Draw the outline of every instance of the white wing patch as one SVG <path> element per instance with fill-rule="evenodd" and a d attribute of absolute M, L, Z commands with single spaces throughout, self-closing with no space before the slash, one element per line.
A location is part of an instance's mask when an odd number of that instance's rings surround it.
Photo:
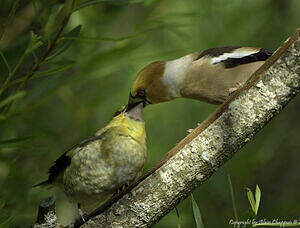
<path fill-rule="evenodd" d="M 231 53 L 225 53 L 217 57 L 213 57 L 211 60 L 212 65 L 213 64 L 216 64 L 229 58 L 242 58 L 249 55 L 254 54 L 260 51 L 258 50 L 253 50 L 240 48 Z"/>

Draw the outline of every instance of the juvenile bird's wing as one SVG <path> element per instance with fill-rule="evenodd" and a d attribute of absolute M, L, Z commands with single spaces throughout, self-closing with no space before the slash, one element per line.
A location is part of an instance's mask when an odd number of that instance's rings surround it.
<path fill-rule="evenodd" d="M 71 164 L 71 160 L 74 155 L 78 149 L 79 149 L 94 141 L 99 140 L 103 138 L 107 131 L 103 131 L 102 134 L 94 136 L 90 136 L 81 142 L 75 145 L 68 150 L 54 162 L 54 165 L 50 167 L 48 172 L 49 174 L 48 180 L 45 181 L 35 185 L 32 187 L 43 186 L 47 186 L 53 183 L 62 171 L 63 171 Z"/>
<path fill-rule="evenodd" d="M 221 63 L 224 64 L 225 68 L 232 68 L 241 65 L 259 61 L 264 61 L 268 59 L 273 53 L 272 51 L 266 49 L 260 48 L 247 47 L 233 46 L 227 46 L 225 47 L 218 47 L 209 49 L 202 51 L 199 55 L 195 60 L 195 61 L 200 59 L 201 58 L 209 57 L 212 61 L 212 64 L 217 64 Z"/>

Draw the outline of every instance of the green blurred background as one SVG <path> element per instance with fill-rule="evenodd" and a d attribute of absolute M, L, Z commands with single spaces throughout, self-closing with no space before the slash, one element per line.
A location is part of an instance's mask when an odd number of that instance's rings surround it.
<path fill-rule="evenodd" d="M 47 170 L 58 156 L 69 147 L 95 132 L 107 123 L 116 109 L 127 102 L 130 87 L 135 75 L 143 66 L 154 61 L 176 58 L 195 51 L 217 46 L 231 45 L 254 46 L 275 50 L 298 28 L 300 20 L 300 0 L 183 0 L 111 1 L 103 1 L 78 10 L 72 14 L 64 34 L 82 24 L 79 36 L 68 35 L 74 39 L 60 40 L 60 44 L 69 40 L 70 45 L 68 49 L 42 66 L 38 72 L 46 72 L 43 77 L 29 81 L 24 89 L 27 93 L 15 102 L 8 113 L 0 115 L 0 199 L 6 203 L 0 212 L 2 217 L 12 216 L 10 227 L 27 227 L 35 221 L 39 202 L 44 198 L 53 194 L 53 190 L 32 189 L 31 186 L 47 178 Z M 230 161 L 198 189 L 193 194 L 200 208 L 205 227 L 228 227 L 228 221 L 234 217 L 227 177 L 227 173 L 231 175 L 239 215 L 243 214 L 249 207 L 244 186 L 254 189 L 257 183 L 263 193 L 258 218 L 287 220 L 300 219 L 299 173 L 300 131 L 300 100 L 297 96 L 279 116 L 274 119 Z M 5 31 L 0 43 L 1 50 L 11 67 L 15 66 L 28 45 L 31 31 L 39 35 L 43 45 L 33 53 L 28 54 L 14 75 L 12 79 L 22 78 L 36 60 L 40 58 L 47 45 L 47 41 L 52 39 L 62 22 L 55 18 L 62 6 L 61 1 L 53 0 L 20 1 L 11 20 L 7 20 L 16 0 L 1 1 L 0 16 L 1 33 Z M 192 100 L 179 99 L 172 102 L 147 107 L 144 111 L 148 138 L 148 157 L 145 170 L 154 165 L 158 160 L 187 134 L 186 130 L 194 127 L 218 107 Z M 179 219 L 173 210 L 153 227 L 195 227 L 190 199 L 186 199 L 178 205 Z M 61 222 L 69 224 L 75 211 L 73 207 L 60 192 L 56 192 L 58 216 Z M 0 57 L 0 83 L 3 84 L 8 74 L 4 61 Z M 10 87 L 1 94 L 0 103 L 15 92 L 14 87 Z"/>

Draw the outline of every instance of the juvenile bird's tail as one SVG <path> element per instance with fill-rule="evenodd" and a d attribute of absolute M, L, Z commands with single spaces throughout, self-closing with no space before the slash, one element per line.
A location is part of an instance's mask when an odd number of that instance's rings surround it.
<path fill-rule="evenodd" d="M 40 186 L 41 187 L 50 188 L 52 184 L 49 180 L 45 180 L 47 181 L 44 181 L 35 185 L 31 186 L 34 188 L 35 187 L 39 187 Z"/>

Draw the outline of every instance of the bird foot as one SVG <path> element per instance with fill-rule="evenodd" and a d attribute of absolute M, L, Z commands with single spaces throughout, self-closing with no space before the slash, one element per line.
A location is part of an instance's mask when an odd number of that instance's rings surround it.
<path fill-rule="evenodd" d="M 116 191 L 113 195 L 112 197 L 113 197 L 119 194 L 124 191 L 132 184 L 136 182 L 141 174 L 141 172 L 139 172 L 139 174 L 132 180 L 124 183 L 123 185 L 116 189 Z"/>
<path fill-rule="evenodd" d="M 229 95 L 231 95 L 239 88 L 235 87 L 233 88 L 229 88 Z"/>
<path fill-rule="evenodd" d="M 80 218 L 84 221 L 85 221 L 84 216 L 87 214 L 85 213 L 80 209 L 79 208 L 79 212 L 78 210 Z"/>
<path fill-rule="evenodd" d="M 185 131 L 187 131 L 187 133 L 191 133 L 194 129 L 189 129 Z"/>
<path fill-rule="evenodd" d="M 236 87 L 230 88 L 229 89 L 229 97 L 231 95 L 242 86 L 242 83 L 238 82 L 236 82 Z"/>
<path fill-rule="evenodd" d="M 84 213 L 81 209 L 78 209 L 78 211 L 79 217 L 74 221 L 76 222 L 80 222 L 81 221 L 85 222 L 85 216 L 88 214 Z"/>
<path fill-rule="evenodd" d="M 126 183 L 124 184 L 119 188 L 118 188 L 116 192 L 118 193 L 116 194 L 118 194 L 124 191 L 129 185 L 130 184 Z"/>
<path fill-rule="evenodd" d="M 128 182 L 125 183 L 120 187 L 117 189 L 116 188 L 116 192 L 112 195 L 114 196 L 119 194 L 124 191 L 129 187 L 130 183 Z"/>
<path fill-rule="evenodd" d="M 85 222 L 85 218 L 84 218 L 87 214 L 82 210 L 80 204 L 78 204 L 78 213 L 79 217 L 75 220 L 77 221 L 81 221 Z"/>
<path fill-rule="evenodd" d="M 195 129 L 188 129 L 187 131 L 188 135 L 190 133 Z M 197 126 L 201 125 L 199 124 L 201 123 L 197 123 Z"/>

